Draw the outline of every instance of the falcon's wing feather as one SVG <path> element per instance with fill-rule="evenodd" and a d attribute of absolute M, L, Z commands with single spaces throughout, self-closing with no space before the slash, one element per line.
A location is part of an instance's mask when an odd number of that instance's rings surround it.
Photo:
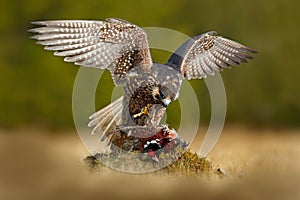
<path fill-rule="evenodd" d="M 89 117 L 91 120 L 88 125 L 90 127 L 94 127 L 92 133 L 93 134 L 94 134 L 98 132 L 102 132 L 102 135 L 101 135 L 99 140 L 102 141 L 108 137 L 109 135 L 108 133 L 117 126 L 121 125 L 122 123 L 123 100 L 123 95 L 121 97 L 117 99 L 110 104 L 95 113 Z"/>
<path fill-rule="evenodd" d="M 209 75 L 214 75 L 214 71 L 219 71 L 224 68 L 228 68 L 234 65 L 238 65 L 244 62 L 247 62 L 247 59 L 252 59 L 253 57 L 248 53 L 256 53 L 256 51 L 250 48 L 231 40 L 218 36 L 216 32 L 212 31 L 194 37 L 188 40 L 182 45 L 173 53 L 169 59 L 167 64 L 181 71 L 182 75 L 188 79 L 201 78 L 205 78 Z"/>
<path fill-rule="evenodd" d="M 108 18 L 106 21 L 72 20 L 40 21 L 32 22 L 35 25 L 42 26 L 42 27 L 31 29 L 31 32 L 38 33 L 31 38 L 38 40 L 38 44 L 44 45 L 46 50 L 55 50 L 55 55 L 65 57 L 65 61 L 88 67 L 94 67 L 103 69 L 108 68 L 112 75 L 114 81 L 116 85 L 122 84 L 130 70 L 136 67 L 141 67 L 144 71 L 148 71 L 152 67 L 152 62 L 146 33 L 139 27 L 126 21 L 112 18 Z"/>

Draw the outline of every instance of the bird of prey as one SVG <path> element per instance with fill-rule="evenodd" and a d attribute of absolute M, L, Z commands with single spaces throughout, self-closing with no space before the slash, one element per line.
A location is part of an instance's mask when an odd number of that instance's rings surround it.
<path fill-rule="evenodd" d="M 102 131 L 101 140 L 113 138 L 114 129 L 118 126 L 158 126 L 170 102 L 176 100 L 179 96 L 181 84 L 183 79 L 200 79 L 205 78 L 209 75 L 214 75 L 214 71 L 220 71 L 226 68 L 244 63 L 253 58 L 250 53 L 256 53 L 255 50 L 236 42 L 218 35 L 215 31 L 208 32 L 191 38 L 181 45 L 171 56 L 166 64 L 154 63 L 151 57 L 147 35 L 143 29 L 129 22 L 119 19 L 113 18 L 109 18 L 104 21 L 80 20 L 68 20 L 42 21 L 32 22 L 39 27 L 29 30 L 37 34 L 31 38 L 36 39 L 38 44 L 44 45 L 46 50 L 51 50 L 55 51 L 54 55 L 59 56 L 63 56 L 66 62 L 72 62 L 77 65 L 109 70 L 115 85 L 124 85 L 124 95 L 91 116 L 89 126 L 94 127 L 92 133 Z"/>

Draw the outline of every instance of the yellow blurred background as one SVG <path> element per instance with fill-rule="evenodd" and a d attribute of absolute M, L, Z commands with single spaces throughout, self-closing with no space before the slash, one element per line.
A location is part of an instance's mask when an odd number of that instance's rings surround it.
<path fill-rule="evenodd" d="M 14 1 L 2 0 L 0 8 L 0 126 L 0 199 L 41 199 L 82 198 L 92 196 L 96 199 L 110 195 L 115 198 L 151 198 L 153 193 L 148 186 L 152 184 L 159 195 L 175 199 L 185 193 L 194 194 L 200 197 L 205 194 L 212 197 L 255 199 L 266 193 L 275 198 L 300 199 L 300 192 L 295 186 L 300 183 L 299 177 L 300 171 L 300 90 L 299 77 L 300 15 L 299 11 L 300 1 L 292 0 L 251 0 L 212 0 L 208 1 L 198 0 L 146 1 L 70 0 L 18 0 Z M 82 162 L 87 153 L 77 136 L 72 117 L 72 89 L 78 68 L 49 52 L 44 51 L 42 47 L 35 44 L 27 30 L 34 27 L 29 22 L 40 20 L 69 19 L 96 19 L 103 20 L 109 17 L 115 17 L 127 20 L 142 27 L 161 27 L 176 30 L 190 36 L 213 30 L 224 36 L 235 40 L 253 48 L 259 52 L 252 61 L 239 67 L 223 71 L 222 75 L 225 85 L 227 97 L 227 115 L 224 134 L 209 158 L 227 172 L 228 178 L 211 182 L 202 180 L 194 184 L 166 179 L 162 182 L 159 176 L 150 180 L 143 175 L 139 176 L 124 174 L 125 178 L 106 175 L 99 173 L 89 173 Z M 199 99 L 201 114 L 201 126 L 206 127 L 210 119 L 210 99 L 204 81 L 198 80 L 191 83 Z M 113 86 L 109 73 L 105 73 L 102 80 L 108 88 L 99 88 L 96 100 L 97 109 L 108 103 Z M 162 63 L 166 62 L 171 53 L 152 49 L 153 61 Z M 176 126 L 177 116 L 169 114 L 168 119 L 172 125 Z M 133 193 L 136 189 L 140 191 L 137 196 Z M 143 180 L 148 187 L 143 187 Z M 122 190 L 118 189 L 126 185 Z"/>

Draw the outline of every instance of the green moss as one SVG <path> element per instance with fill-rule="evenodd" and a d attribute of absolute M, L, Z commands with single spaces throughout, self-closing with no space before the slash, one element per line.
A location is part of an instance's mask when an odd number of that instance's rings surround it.
<path fill-rule="evenodd" d="M 197 153 L 194 153 L 189 150 L 188 150 L 183 153 L 181 157 L 165 168 L 162 170 L 170 174 L 174 174 L 191 175 L 199 175 L 208 174 L 213 171 L 214 171 L 213 163 L 205 158 L 200 157 Z"/>

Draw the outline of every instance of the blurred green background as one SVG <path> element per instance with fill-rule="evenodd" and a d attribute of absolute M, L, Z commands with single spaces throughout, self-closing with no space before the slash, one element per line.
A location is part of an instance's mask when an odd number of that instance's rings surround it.
<path fill-rule="evenodd" d="M 69 63 L 64 63 L 62 58 L 53 56 L 52 52 L 46 52 L 31 39 L 27 30 L 34 27 L 29 22 L 39 20 L 68 19 L 96 19 L 103 20 L 109 17 L 116 17 L 124 19 L 143 27 L 162 27 L 176 30 L 190 36 L 196 35 L 210 30 L 216 30 L 220 34 L 245 44 L 255 49 L 259 52 L 249 64 L 222 72 L 227 94 L 228 106 L 226 123 L 242 124 L 254 126 L 291 127 L 300 127 L 300 86 L 299 82 L 300 74 L 299 66 L 300 60 L 299 50 L 300 42 L 300 16 L 299 11 L 300 1 L 283 0 L 224 0 L 220 1 L 184 0 L 161 1 L 157 0 L 145 1 L 122 0 L 108 1 L 99 0 L 95 1 L 57 0 L 46 0 L 42 1 L 30 0 L 14 1 L 2 0 L 0 19 L 1 44 L 0 53 L 0 128 L 16 128 L 25 126 L 38 126 L 61 129 L 60 128 L 73 128 L 72 107 L 72 88 L 78 68 Z M 204 81 L 191 81 L 199 98 L 202 123 L 208 122 L 210 114 L 210 104 L 209 95 Z M 99 88 L 96 101 L 97 108 L 103 106 L 108 102 L 113 84 L 107 72 L 101 81 L 106 81 L 107 89 Z M 157 62 L 166 62 L 170 53 L 152 49 L 153 60 Z M 176 116 L 170 119 L 176 122 Z"/>

